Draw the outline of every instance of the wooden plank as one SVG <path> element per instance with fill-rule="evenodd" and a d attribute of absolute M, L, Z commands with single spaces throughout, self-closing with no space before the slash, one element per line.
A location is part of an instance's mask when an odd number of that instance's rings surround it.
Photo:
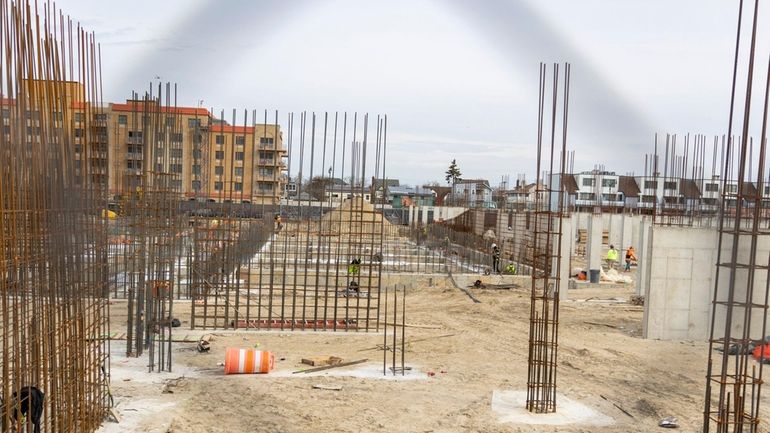
<path fill-rule="evenodd" d="M 361 359 L 359 360 L 339 363 L 339 364 L 324 366 L 303 370 L 294 371 L 293 374 L 302 373 L 308 373 L 326 370 L 334 368 L 349 366 L 363 363 L 368 361 L 368 359 Z"/>
<path fill-rule="evenodd" d="M 316 366 L 335 365 L 343 362 L 343 359 L 338 357 L 332 356 L 316 356 L 318 357 L 304 358 L 301 361 L 302 363 L 307 365 Z"/>

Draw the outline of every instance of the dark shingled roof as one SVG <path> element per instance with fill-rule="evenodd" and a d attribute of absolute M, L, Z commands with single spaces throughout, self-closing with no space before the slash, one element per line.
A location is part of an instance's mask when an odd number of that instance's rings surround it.
<path fill-rule="evenodd" d="M 680 192 L 685 198 L 690 199 L 697 199 L 701 197 L 701 192 L 696 184 L 693 180 L 689 179 L 680 179 Z"/>
<path fill-rule="evenodd" d="M 573 174 L 562 174 L 561 179 L 565 189 L 569 195 L 576 195 L 579 188 L 578 187 L 577 182 Z"/>
<path fill-rule="evenodd" d="M 641 192 L 637 183 L 634 177 L 630 176 L 619 176 L 619 184 L 618 188 L 619 192 L 623 193 L 625 197 L 629 197 L 634 198 L 638 197 Z"/>

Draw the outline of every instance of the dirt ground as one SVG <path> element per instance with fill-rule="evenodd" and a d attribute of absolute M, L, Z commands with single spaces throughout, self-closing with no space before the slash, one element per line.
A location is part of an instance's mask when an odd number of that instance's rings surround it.
<path fill-rule="evenodd" d="M 569 299 L 561 303 L 557 392 L 613 419 L 611 426 L 567 425 L 531 425 L 501 422 L 491 407 L 493 391 L 526 390 L 529 304 L 529 279 L 515 276 L 523 287 L 510 290 L 472 290 L 482 303 L 475 303 L 445 280 L 432 287 L 413 288 L 407 292 L 407 323 L 423 326 L 407 328 L 407 340 L 421 339 L 408 345 L 405 362 L 414 369 L 410 380 L 382 379 L 382 350 L 370 350 L 383 341 L 380 333 L 215 331 L 210 353 L 198 354 L 193 343 L 175 343 L 173 373 L 146 373 L 146 359 L 126 359 L 124 342 L 112 342 L 112 391 L 122 423 L 106 423 L 100 432 L 398 432 L 636 432 L 659 431 L 658 420 L 668 416 L 677 417 L 683 432 L 695 432 L 701 429 L 707 348 L 704 342 L 646 340 L 641 338 L 642 308 L 624 302 L 633 292 L 633 287 L 580 288 L 569 292 Z M 226 347 L 257 347 L 275 352 L 277 369 L 266 375 L 224 375 L 222 364 Z M 369 358 L 369 362 L 312 375 L 290 373 L 305 368 L 300 358 L 332 354 L 350 360 Z M 114 331 L 124 331 L 125 304 L 112 305 Z M 175 337 L 202 335 L 183 327 L 175 329 Z M 176 303 L 177 317 L 187 321 L 184 311 L 190 304 Z M 172 383 L 171 393 L 161 392 L 165 380 L 185 377 Z M 340 391 L 313 389 L 315 384 L 342 386 Z"/>

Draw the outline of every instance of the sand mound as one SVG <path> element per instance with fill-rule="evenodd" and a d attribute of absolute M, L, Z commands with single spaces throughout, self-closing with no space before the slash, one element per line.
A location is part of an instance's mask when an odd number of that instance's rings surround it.
<path fill-rule="evenodd" d="M 321 220 L 321 227 L 324 232 L 343 234 L 357 233 L 368 234 L 380 233 L 383 224 L 386 231 L 391 228 L 392 224 L 384 218 L 381 212 L 375 209 L 371 203 L 364 201 L 362 197 L 355 197 L 351 199 L 347 199 L 338 207 L 324 215 Z"/>

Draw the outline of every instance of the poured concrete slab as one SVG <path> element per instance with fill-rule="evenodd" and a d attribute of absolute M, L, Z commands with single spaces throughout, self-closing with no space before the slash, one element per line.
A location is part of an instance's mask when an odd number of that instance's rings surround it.
<path fill-rule="evenodd" d="M 603 414 L 594 409 L 557 393 L 557 412 L 547 414 L 537 414 L 527 411 L 525 407 L 526 401 L 526 391 L 517 391 L 513 390 L 505 391 L 493 390 L 491 406 L 493 412 L 497 414 L 499 422 L 535 425 L 574 425 L 597 426 L 608 426 L 614 423 L 613 418 Z"/>

